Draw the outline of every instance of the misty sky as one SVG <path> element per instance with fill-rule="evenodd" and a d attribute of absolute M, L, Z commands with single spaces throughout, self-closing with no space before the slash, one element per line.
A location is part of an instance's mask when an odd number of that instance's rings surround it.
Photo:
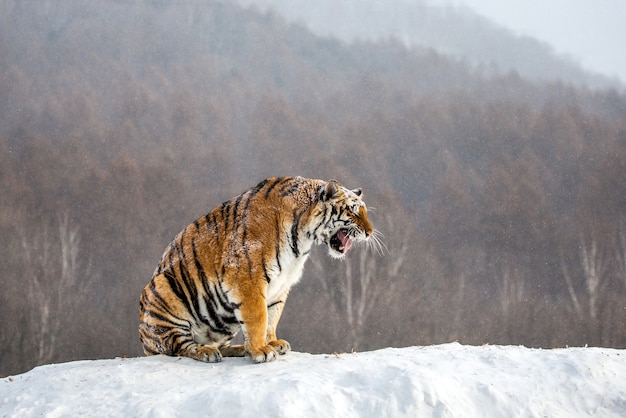
<path fill-rule="evenodd" d="M 551 44 L 557 53 L 564 53 L 572 57 L 587 69 L 611 76 L 617 76 L 626 84 L 626 0 L 438 0 L 444 3 L 452 3 L 458 5 L 466 5 L 482 15 L 520 34 L 530 35 Z"/>

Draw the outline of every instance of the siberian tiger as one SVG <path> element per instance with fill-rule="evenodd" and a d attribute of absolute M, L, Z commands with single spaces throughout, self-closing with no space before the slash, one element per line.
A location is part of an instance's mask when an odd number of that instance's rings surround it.
<path fill-rule="evenodd" d="M 146 355 L 162 354 L 187 357 L 206 362 L 220 362 L 223 356 L 250 356 L 255 362 L 269 362 L 290 351 L 290 343 L 276 337 L 276 328 L 290 289 L 299 280 L 313 244 L 326 244 L 331 257 L 342 258 L 355 242 L 368 240 L 375 232 L 370 223 L 360 189 L 348 190 L 333 180 L 327 181 L 294 177 L 268 178 L 242 194 L 227 201 L 186 227 L 170 244 L 140 297 L 140 318 L 139 335 Z M 244 336 L 244 345 L 229 345 L 240 328 Z"/>

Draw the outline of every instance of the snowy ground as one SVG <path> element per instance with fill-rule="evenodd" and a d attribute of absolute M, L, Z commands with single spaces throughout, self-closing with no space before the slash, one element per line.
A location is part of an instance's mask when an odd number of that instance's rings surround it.
<path fill-rule="evenodd" d="M 315 355 L 292 352 L 269 364 L 254 364 L 247 358 L 225 359 L 222 363 L 210 364 L 165 356 L 75 362 L 38 367 L 27 373 L 0 379 L 0 417 L 45 416 L 171 417 L 180 416 L 321 417 L 444 416 L 481 417 L 548 416 L 552 417 L 603 416 L 626 417 L 626 350 L 595 348 L 575 348 L 552 350 L 539 350 L 508 346 L 468 346 L 452 343 L 430 347 L 391 348 L 370 352 L 334 355 Z"/>

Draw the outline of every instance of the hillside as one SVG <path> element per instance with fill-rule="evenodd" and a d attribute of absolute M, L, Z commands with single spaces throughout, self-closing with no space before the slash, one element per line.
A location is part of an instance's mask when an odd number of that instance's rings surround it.
<path fill-rule="evenodd" d="M 574 348 L 554 350 L 533 350 L 522 347 L 500 346 L 471 347 L 456 344 L 390 349 L 352 354 L 318 355 L 292 352 L 269 364 L 252 364 L 249 359 L 228 359 L 218 364 L 206 364 L 187 359 L 160 357 L 88 361 L 42 366 L 23 374 L 0 380 L 0 416 L 24 417 L 51 416 L 125 417 L 224 415 L 243 417 L 285 417 L 462 416 L 466 417 L 581 416 L 619 417 L 626 413 L 626 362 L 624 350 L 589 348 Z"/>
<path fill-rule="evenodd" d="M 254 5 L 262 10 L 273 10 L 290 21 L 306 25 L 314 33 L 321 36 L 333 36 L 346 42 L 365 41 L 379 41 L 394 38 L 411 47 L 430 48 L 440 53 L 488 70 L 501 73 L 517 71 L 522 77 L 537 81 L 557 81 L 598 88 L 616 87 L 620 85 L 618 80 L 584 71 L 578 63 L 566 56 L 559 55 L 547 44 L 529 37 L 519 36 L 464 7 L 445 5 L 427 0 L 388 0 L 384 2 L 349 0 L 321 0 L 314 2 L 303 0 L 236 0 L 241 4 L 248 6 Z"/>

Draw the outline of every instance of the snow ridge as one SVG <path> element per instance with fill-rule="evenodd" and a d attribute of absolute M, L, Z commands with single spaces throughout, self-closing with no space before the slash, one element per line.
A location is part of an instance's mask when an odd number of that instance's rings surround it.
<path fill-rule="evenodd" d="M 220 364 L 207 364 L 188 359 L 160 356 L 137 358 L 72 362 L 38 367 L 28 373 L 0 379 L 0 417 L 59 416 L 161 417 L 188 416 L 291 417 L 452 416 L 553 416 L 626 416 L 626 351 L 602 348 L 576 348 L 545 350 L 508 346 L 468 346 L 452 343 L 426 347 L 391 348 L 370 352 L 334 355 L 315 355 L 291 352 L 271 364 L 254 364 L 247 358 L 227 358 Z"/>

